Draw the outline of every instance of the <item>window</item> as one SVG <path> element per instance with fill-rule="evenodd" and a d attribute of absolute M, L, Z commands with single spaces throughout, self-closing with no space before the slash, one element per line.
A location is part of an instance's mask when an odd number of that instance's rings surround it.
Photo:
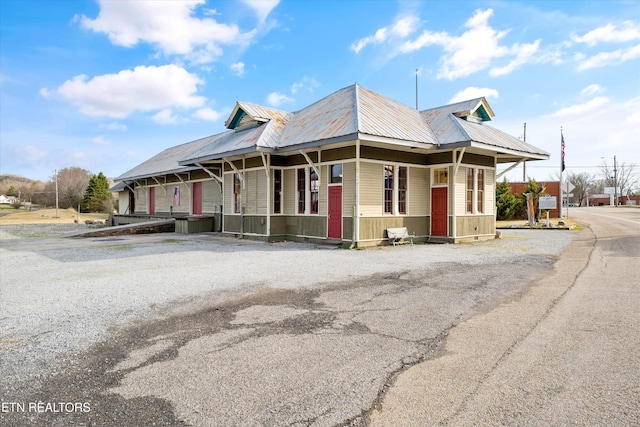
<path fill-rule="evenodd" d="M 277 214 L 281 213 L 281 204 L 282 182 L 282 170 L 275 168 L 273 177 L 274 181 L 273 182 L 274 193 L 273 200 L 274 200 L 273 213 Z"/>
<path fill-rule="evenodd" d="M 317 174 L 314 168 L 310 168 L 310 203 L 311 201 L 310 210 L 310 214 L 318 214 L 319 208 L 319 179 Z"/>
<path fill-rule="evenodd" d="M 385 165 L 384 168 L 384 214 L 393 214 L 393 184 L 394 166 L 390 165 Z"/>
<path fill-rule="evenodd" d="M 241 206 L 242 194 L 241 196 L 242 188 L 242 183 L 241 178 L 239 173 L 235 173 L 237 174 L 234 174 L 234 213 L 240 213 L 241 211 Z"/>
<path fill-rule="evenodd" d="M 306 172 L 304 168 L 302 168 L 297 170 L 297 181 L 298 203 L 298 213 L 303 214 L 306 212 L 306 202 L 305 198 L 306 192 Z"/>
<path fill-rule="evenodd" d="M 478 169 L 477 174 L 477 213 L 484 213 L 483 203 L 484 195 L 484 169 Z"/>
<path fill-rule="evenodd" d="M 474 187 L 474 168 L 467 168 L 466 179 L 466 213 L 473 213 Z"/>
<path fill-rule="evenodd" d="M 448 184 L 448 168 L 437 168 L 439 169 L 434 169 L 434 180 L 433 184 L 436 185 L 444 185 Z"/>
<path fill-rule="evenodd" d="M 407 212 L 407 167 L 398 167 L 398 214 L 406 214 Z"/>
<path fill-rule="evenodd" d="M 334 184 L 338 183 L 342 183 L 343 173 L 343 168 L 342 164 L 336 164 L 331 166 L 331 183 Z"/>

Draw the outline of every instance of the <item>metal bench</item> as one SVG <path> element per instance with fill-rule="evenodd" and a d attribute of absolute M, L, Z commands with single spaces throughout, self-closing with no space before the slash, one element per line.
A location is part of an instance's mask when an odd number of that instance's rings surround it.
<path fill-rule="evenodd" d="M 389 240 L 394 246 L 397 244 L 408 243 L 405 239 L 409 239 L 409 243 L 413 244 L 414 235 L 410 235 L 408 231 L 407 227 L 402 227 L 398 228 L 390 228 L 386 229 L 387 236 Z"/>

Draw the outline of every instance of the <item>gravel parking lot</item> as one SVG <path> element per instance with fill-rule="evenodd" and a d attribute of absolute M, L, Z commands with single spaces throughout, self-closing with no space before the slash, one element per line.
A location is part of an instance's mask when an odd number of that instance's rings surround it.
<path fill-rule="evenodd" d="M 126 327 L 188 313 L 274 289 L 300 292 L 321 289 L 325 292 L 317 300 L 337 310 L 354 310 L 346 299 L 331 300 L 330 288 L 350 284 L 361 290 L 370 283 L 382 294 L 391 286 L 403 283 L 408 287 L 428 286 L 438 294 L 420 328 L 407 323 L 385 332 L 386 319 L 372 312 L 362 316 L 367 327 L 416 343 L 434 337 L 454 324 L 478 311 L 518 294 L 530 280 L 543 274 L 575 236 L 575 232 L 554 230 L 504 230 L 502 239 L 461 245 L 419 245 L 359 250 L 347 250 L 288 242 L 269 244 L 225 238 L 213 234 L 195 235 L 165 234 L 111 238 L 75 239 L 42 236 L 43 232 L 24 226 L 2 226 L 0 230 L 0 305 L 0 368 L 3 373 L 2 390 L 3 400 L 22 400 L 40 384 L 78 366 L 81 354 L 94 345 L 116 335 Z M 416 354 L 419 344 L 410 344 L 404 354 L 391 354 L 395 359 L 370 381 L 375 387 L 352 410 L 368 406 L 389 373 L 398 369 L 409 354 Z M 284 317 L 294 317 L 306 309 L 292 302 L 285 305 Z M 319 419 L 318 425 L 332 425 L 350 415 L 346 413 Z M 251 312 L 237 311 L 235 320 L 243 327 L 242 315 L 254 319 L 246 324 L 261 323 Z M 123 396 L 136 397 L 136 392 L 132 388 L 119 390 Z M 297 420 L 264 418 L 264 422 L 289 423 Z M 70 231 L 51 227 L 47 235 Z M 181 415 L 189 419 L 202 422 L 196 415 Z"/>

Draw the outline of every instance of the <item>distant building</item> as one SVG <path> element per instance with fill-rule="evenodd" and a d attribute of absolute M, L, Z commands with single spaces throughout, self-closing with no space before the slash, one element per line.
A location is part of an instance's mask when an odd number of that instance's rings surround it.
<path fill-rule="evenodd" d="M 599 194 L 595 195 L 592 195 L 588 197 L 585 203 L 588 203 L 589 206 L 609 206 L 614 204 L 614 196 L 607 194 Z M 624 205 L 635 206 L 640 205 L 640 196 L 618 196 L 618 205 Z"/>

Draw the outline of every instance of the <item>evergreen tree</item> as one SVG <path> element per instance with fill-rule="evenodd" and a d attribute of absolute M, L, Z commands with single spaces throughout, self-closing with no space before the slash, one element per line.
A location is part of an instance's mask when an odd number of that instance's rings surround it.
<path fill-rule="evenodd" d="M 506 180 L 496 186 L 496 196 L 497 216 L 497 220 L 511 220 L 518 209 L 523 203 L 522 199 L 513 194 L 510 186 Z"/>
<path fill-rule="evenodd" d="M 101 171 L 98 175 L 94 175 L 90 178 L 88 186 L 84 194 L 82 205 L 82 212 L 103 212 L 105 209 L 105 201 L 111 197 L 108 191 L 109 187 L 107 179 Z"/>

